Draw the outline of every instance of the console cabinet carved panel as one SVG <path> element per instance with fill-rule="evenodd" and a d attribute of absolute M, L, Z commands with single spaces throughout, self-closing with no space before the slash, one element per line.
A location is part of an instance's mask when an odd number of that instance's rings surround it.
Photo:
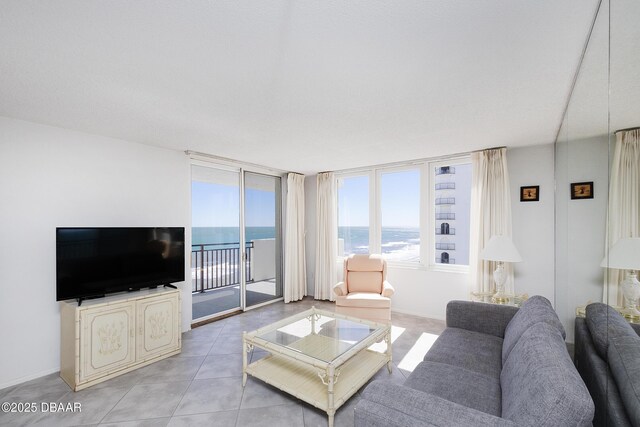
<path fill-rule="evenodd" d="M 90 386 L 178 353 L 181 349 L 181 317 L 180 290 L 151 289 L 129 294 L 122 294 L 84 302 L 79 308 L 77 303 L 69 301 L 61 302 L 61 377 L 76 391 Z"/>

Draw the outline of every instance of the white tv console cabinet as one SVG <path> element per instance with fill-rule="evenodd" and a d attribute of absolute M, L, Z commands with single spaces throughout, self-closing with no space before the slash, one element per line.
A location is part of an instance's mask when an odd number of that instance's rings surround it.
<path fill-rule="evenodd" d="M 181 352 L 181 314 L 180 293 L 179 289 L 157 288 L 132 293 L 118 294 L 98 299 L 84 300 L 80 306 L 74 301 L 61 301 L 61 361 L 60 376 L 73 390 L 77 391 Z"/>

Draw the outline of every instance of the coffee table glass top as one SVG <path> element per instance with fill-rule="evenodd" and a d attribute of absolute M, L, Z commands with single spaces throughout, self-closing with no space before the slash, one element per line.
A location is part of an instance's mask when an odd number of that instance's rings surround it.
<path fill-rule="evenodd" d="M 329 312 L 318 313 L 318 309 L 315 313 L 301 319 L 297 316 L 292 317 L 290 321 L 259 333 L 256 337 L 266 341 L 306 355 L 325 362 L 331 362 L 347 351 L 361 342 L 383 327 L 335 317 Z"/>

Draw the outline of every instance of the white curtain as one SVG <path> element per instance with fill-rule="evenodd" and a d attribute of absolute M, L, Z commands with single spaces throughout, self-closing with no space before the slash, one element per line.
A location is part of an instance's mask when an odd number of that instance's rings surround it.
<path fill-rule="evenodd" d="M 337 192 L 337 187 L 335 177 L 332 172 L 326 172 L 317 174 L 317 207 L 316 222 L 317 226 L 316 245 L 315 274 L 315 284 L 314 299 L 335 301 L 335 296 L 332 290 L 337 281 L 337 208 L 336 204 Z"/>
<path fill-rule="evenodd" d="M 613 246 L 620 238 L 633 237 L 640 237 L 640 129 L 621 131 L 616 134 L 616 142 L 611 169 L 609 195 L 607 236 L 605 250 Z M 619 306 L 623 306 L 623 296 L 621 290 L 619 293 L 619 283 L 623 280 L 625 271 L 616 269 L 606 269 L 603 297 L 605 303 Z"/>
<path fill-rule="evenodd" d="M 285 222 L 285 249 L 284 300 L 285 303 L 302 299 L 306 294 L 306 275 L 305 252 L 305 228 L 304 219 L 305 213 L 304 190 L 304 175 L 289 172 L 287 180 L 286 215 Z"/>
<path fill-rule="evenodd" d="M 471 213 L 470 225 L 471 229 L 470 244 L 470 270 L 472 282 L 472 290 L 476 292 L 493 292 L 495 288 L 493 277 L 496 262 L 479 260 L 479 254 L 492 235 L 512 235 L 511 207 L 510 190 L 506 154 L 506 148 L 499 148 L 480 151 L 472 153 L 472 170 Z M 505 263 L 505 270 L 508 274 L 505 289 L 506 294 L 513 294 L 513 269 L 510 263 Z"/>

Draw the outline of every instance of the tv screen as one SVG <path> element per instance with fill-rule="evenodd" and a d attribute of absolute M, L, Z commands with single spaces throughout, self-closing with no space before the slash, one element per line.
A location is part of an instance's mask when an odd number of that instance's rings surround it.
<path fill-rule="evenodd" d="M 111 293 L 133 290 L 184 281 L 185 246 L 184 239 L 184 227 L 104 228 L 56 228 L 57 301 L 77 298 L 81 299 L 105 295 Z"/>

